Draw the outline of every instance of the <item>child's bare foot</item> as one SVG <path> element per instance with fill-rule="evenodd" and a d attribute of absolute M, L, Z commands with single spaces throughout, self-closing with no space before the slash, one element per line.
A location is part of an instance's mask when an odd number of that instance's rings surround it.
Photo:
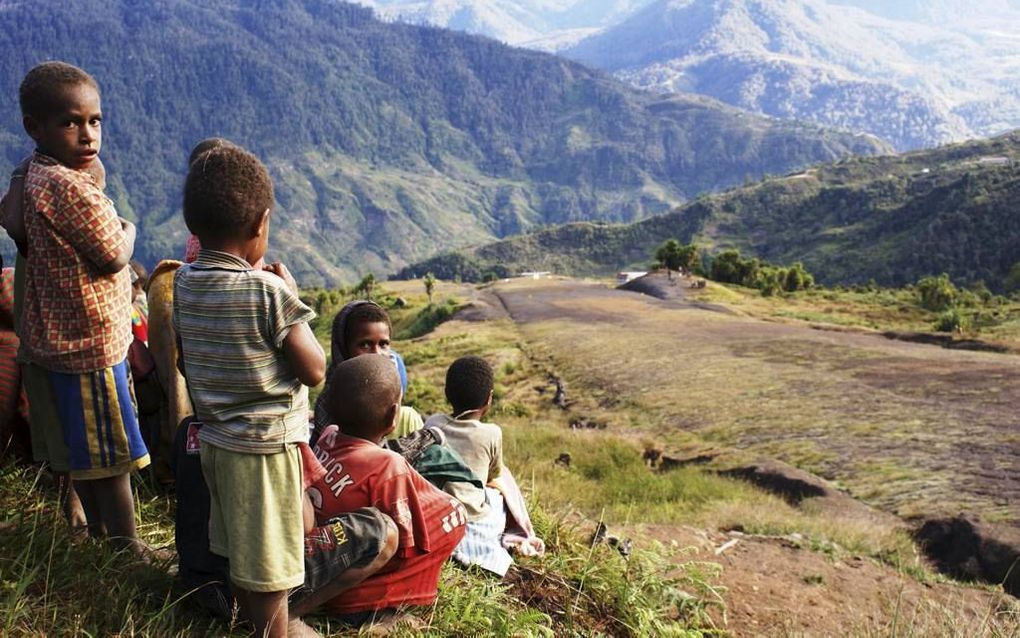
<path fill-rule="evenodd" d="M 321 634 L 298 618 L 292 618 L 288 621 L 287 632 L 288 638 L 321 638 Z"/>

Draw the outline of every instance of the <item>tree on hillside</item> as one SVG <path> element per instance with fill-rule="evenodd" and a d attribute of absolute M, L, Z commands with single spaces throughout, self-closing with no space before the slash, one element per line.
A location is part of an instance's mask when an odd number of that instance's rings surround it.
<path fill-rule="evenodd" d="M 423 281 L 426 291 L 429 305 L 431 306 L 433 302 L 433 295 L 436 282 L 436 278 L 432 272 L 429 272 L 424 276 Z"/>
<path fill-rule="evenodd" d="M 356 293 L 363 294 L 367 299 L 371 300 L 372 292 L 376 283 L 376 280 L 373 273 L 367 273 L 357 285 L 354 290 Z"/>
<path fill-rule="evenodd" d="M 1011 292 L 1020 291 L 1020 262 L 1016 262 L 1011 268 L 1004 281 L 1004 287 L 1007 292 Z"/>
<path fill-rule="evenodd" d="M 672 280 L 672 272 L 684 269 L 688 271 L 692 268 L 698 256 L 696 244 L 684 245 L 675 239 L 669 239 L 657 248 L 654 256 L 656 261 L 667 269 L 668 278 Z"/>
<path fill-rule="evenodd" d="M 930 276 L 920 279 L 916 285 L 916 289 L 918 293 L 921 306 L 931 311 L 944 311 L 955 305 L 959 295 L 959 291 L 945 272 L 937 276 Z"/>

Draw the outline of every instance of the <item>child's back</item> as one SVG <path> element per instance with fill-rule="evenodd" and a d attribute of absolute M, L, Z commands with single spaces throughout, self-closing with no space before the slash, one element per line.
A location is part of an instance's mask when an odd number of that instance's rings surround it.
<path fill-rule="evenodd" d="M 187 380 L 197 416 L 205 424 L 201 439 L 224 449 L 254 453 L 278 451 L 287 443 L 306 442 L 308 435 L 308 406 L 307 389 L 295 374 L 282 348 L 284 339 L 295 324 L 309 321 L 315 316 L 287 287 L 282 279 L 268 272 L 253 270 L 249 263 L 233 255 L 219 251 L 203 250 L 195 262 L 181 267 L 176 274 L 174 294 L 174 322 L 183 348 Z"/>
<path fill-rule="evenodd" d="M 501 474 L 503 462 L 502 445 L 502 431 L 498 425 L 473 419 L 456 419 L 446 414 L 437 414 L 428 419 L 426 427 L 435 427 L 441 430 L 445 436 L 447 446 L 459 454 L 478 480 L 484 485 Z M 488 510 L 484 490 L 478 489 L 469 483 L 450 483 L 445 489 L 458 498 L 465 506 L 470 521 L 478 520 L 484 517 Z"/>

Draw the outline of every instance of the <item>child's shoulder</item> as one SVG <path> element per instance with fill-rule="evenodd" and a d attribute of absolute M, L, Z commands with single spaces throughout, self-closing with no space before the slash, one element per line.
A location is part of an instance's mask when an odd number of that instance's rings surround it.
<path fill-rule="evenodd" d="M 29 164 L 26 176 L 26 187 L 42 187 L 59 195 L 72 192 L 78 193 L 103 195 L 92 177 L 86 173 L 70 168 L 43 156 L 35 155 Z"/>

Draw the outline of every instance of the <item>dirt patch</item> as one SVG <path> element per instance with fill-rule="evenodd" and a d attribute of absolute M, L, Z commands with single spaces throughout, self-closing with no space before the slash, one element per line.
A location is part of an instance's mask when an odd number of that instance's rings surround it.
<path fill-rule="evenodd" d="M 488 289 L 480 291 L 454 315 L 452 319 L 469 322 L 499 321 L 510 317 L 501 300 Z"/>
<path fill-rule="evenodd" d="M 989 524 L 965 517 L 955 517 L 927 521 L 917 530 L 915 537 L 928 556 L 941 571 L 960 579 L 1002 584 L 1005 590 L 1015 596 L 1020 596 L 1020 529 Z"/>
<path fill-rule="evenodd" d="M 805 549 L 797 538 L 766 538 L 733 533 L 711 533 L 682 526 L 636 525 L 625 531 L 643 544 L 653 540 L 688 550 L 675 558 L 676 562 L 701 561 L 720 564 L 725 613 L 715 613 L 717 625 L 740 637 L 758 636 L 935 635 L 981 636 L 986 635 L 1015 635 L 1020 628 L 1015 602 L 998 593 L 943 583 L 921 583 L 875 561 L 851 555 L 831 555 Z"/>
<path fill-rule="evenodd" d="M 994 343 L 976 339 L 967 339 L 959 338 L 951 334 L 939 333 L 907 332 L 886 331 L 881 333 L 885 337 L 891 339 L 938 346 L 950 349 L 969 350 L 985 352 L 1007 353 L 1016 352 L 1007 345 Z"/>
<path fill-rule="evenodd" d="M 652 272 L 637 278 L 617 287 L 621 290 L 649 295 L 661 299 L 683 299 L 687 296 L 686 292 L 691 286 L 693 279 L 676 275 L 669 277 L 665 274 L 660 272 Z"/>
<path fill-rule="evenodd" d="M 767 458 L 776 458 L 838 483 L 857 499 L 895 515 L 913 518 L 937 518 L 966 512 L 1020 523 L 1020 424 L 1015 407 L 1020 403 L 1020 356 L 964 351 L 886 339 L 877 335 L 814 330 L 809 327 L 703 312 L 684 302 L 671 302 L 582 282 L 558 281 L 496 286 L 496 290 L 528 339 L 542 344 L 577 396 L 627 398 L 666 445 L 677 430 L 693 431 L 709 445 L 745 449 Z"/>
<path fill-rule="evenodd" d="M 539 610 L 549 615 L 557 626 L 578 625 L 591 630 L 596 634 L 619 635 L 623 629 L 610 610 L 598 608 L 589 597 L 577 594 L 577 583 L 571 583 L 558 575 L 530 568 L 523 565 L 516 565 L 507 574 L 502 583 L 509 586 L 512 594 L 529 608 Z"/>

